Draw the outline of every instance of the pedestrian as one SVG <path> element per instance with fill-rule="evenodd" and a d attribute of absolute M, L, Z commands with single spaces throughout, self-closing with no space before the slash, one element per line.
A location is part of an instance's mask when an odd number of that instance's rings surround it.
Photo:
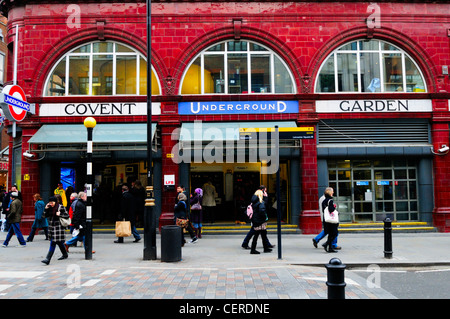
<path fill-rule="evenodd" d="M 251 219 L 252 223 L 252 227 L 255 231 L 252 242 L 250 254 L 259 254 L 259 251 L 256 250 L 257 240 L 260 234 L 263 242 L 264 252 L 267 253 L 272 251 L 272 249 L 268 247 L 267 242 L 268 242 L 267 235 L 267 230 L 266 230 L 268 218 L 266 212 L 266 205 L 264 202 L 264 196 L 262 190 L 258 189 L 252 198 L 252 204 L 253 214 Z"/>
<path fill-rule="evenodd" d="M 78 194 L 75 192 L 74 192 L 70 194 L 68 207 L 69 217 L 71 218 L 72 222 L 69 226 L 70 232 L 71 233 L 72 233 L 74 226 L 73 228 L 73 210 L 77 200 L 78 200 Z"/>
<path fill-rule="evenodd" d="M 183 247 L 185 242 L 184 235 L 184 228 L 189 232 L 191 239 L 190 243 L 196 243 L 198 240 L 190 224 L 188 217 L 187 207 L 188 207 L 186 203 L 187 199 L 185 194 L 182 192 L 178 194 L 178 202 L 175 206 L 174 211 L 174 223 L 181 227 L 181 244 Z"/>
<path fill-rule="evenodd" d="M 64 246 L 65 238 L 65 227 L 61 226 L 60 218 L 69 218 L 69 215 L 65 208 L 57 196 L 53 196 L 49 198 L 49 201 L 46 205 L 44 210 L 45 216 L 49 221 L 50 246 L 46 258 L 41 262 L 47 265 L 49 264 L 54 253 L 56 246 L 58 246 L 62 254 L 62 256 L 57 260 L 62 260 L 68 258 L 68 254 Z"/>
<path fill-rule="evenodd" d="M 35 202 L 34 208 L 35 212 L 35 219 L 33 224 L 31 228 L 30 234 L 26 240 L 28 242 L 32 242 L 34 238 L 36 230 L 40 228 L 43 229 L 45 236 L 45 240 L 49 240 L 48 233 L 48 222 L 44 215 L 45 204 L 41 197 L 39 193 L 33 194 L 33 198 Z"/>
<path fill-rule="evenodd" d="M 190 216 L 190 220 L 197 238 L 202 238 L 202 222 L 203 218 L 202 207 L 202 189 L 200 188 L 196 188 L 193 195 L 190 199 L 191 212 Z"/>
<path fill-rule="evenodd" d="M 316 237 L 312 239 L 314 247 L 317 248 L 318 244 L 322 238 L 323 239 L 325 236 L 325 232 L 323 228 L 322 230 Z M 323 211 L 322 204 L 325 199 L 325 194 L 319 198 L 319 207 L 320 215 L 322 222 L 322 227 L 323 225 Z M 339 250 L 342 248 L 339 246 L 337 246 L 337 242 L 338 234 L 335 239 L 334 239 L 332 243 L 333 249 Z"/>
<path fill-rule="evenodd" d="M 66 198 L 68 198 L 68 200 L 66 208 L 68 212 L 71 205 L 73 201 L 71 196 L 74 194 L 76 194 L 75 189 L 74 190 L 73 186 L 68 186 L 65 191 Z"/>
<path fill-rule="evenodd" d="M 80 192 L 77 196 L 77 200 L 73 202 L 71 209 L 73 210 L 72 219 L 73 230 L 72 233 L 72 238 L 64 243 L 65 248 L 68 253 L 69 251 L 69 247 L 75 245 L 76 245 L 77 241 L 82 241 L 84 245 L 86 222 L 86 208 L 87 194 L 84 192 Z"/>
<path fill-rule="evenodd" d="M 210 223 L 214 223 L 215 221 L 215 211 L 216 203 L 215 199 L 217 194 L 215 186 L 213 185 L 211 180 L 208 180 L 208 182 L 204 184 L 202 188 L 203 194 L 203 202 L 202 200 L 205 217 L 206 220 L 206 215 Z"/>
<path fill-rule="evenodd" d="M 144 213 L 145 203 L 146 193 L 144 188 L 140 180 L 136 180 L 133 184 L 131 190 L 132 195 L 135 197 L 136 203 L 136 223 L 140 225 L 142 228 L 144 225 Z"/>
<path fill-rule="evenodd" d="M 11 238 L 14 234 L 16 235 L 21 247 L 26 247 L 26 243 L 20 230 L 20 225 L 23 209 L 21 200 L 18 197 L 18 192 L 12 192 L 10 195 L 11 201 L 9 213 L 7 219 L 7 221 L 10 227 L 5 240 L 2 246 L 6 248 L 8 245 Z"/>
<path fill-rule="evenodd" d="M 8 220 L 8 215 L 10 210 L 11 198 L 11 193 L 15 192 L 18 194 L 18 198 L 22 203 L 22 195 L 20 191 L 18 191 L 17 185 L 12 185 L 11 188 L 10 192 L 6 193 L 4 196 L 2 203 L 3 213 L 5 216 L 6 224 L 5 222 L 4 229 L 6 231 L 8 231 L 10 226 L 7 220 Z"/>
<path fill-rule="evenodd" d="M 64 207 L 67 207 L 67 200 L 66 193 L 63 187 L 63 185 L 60 181 L 60 183 L 58 183 L 57 187 L 54 191 L 54 195 L 58 195 L 61 196 L 62 201 L 62 205 L 63 203 Z"/>
<path fill-rule="evenodd" d="M 141 238 L 135 226 L 136 222 L 136 200 L 134 196 L 130 193 L 127 185 L 123 185 L 122 188 L 121 211 L 118 220 L 123 221 L 121 220 L 130 221 L 132 233 L 135 239 L 133 242 L 138 243 L 141 239 Z M 123 243 L 124 241 L 123 237 L 119 237 L 114 243 Z"/>
<path fill-rule="evenodd" d="M 245 249 L 250 249 L 249 245 L 248 245 L 251 239 L 254 235 L 255 231 L 253 227 L 252 226 L 244 239 L 242 244 L 241 247 Z M 263 199 L 266 209 L 268 206 L 268 200 L 267 189 L 265 185 L 260 185 L 258 189 L 262 191 L 263 193 Z M 271 244 L 267 237 L 264 239 L 263 237 L 263 240 L 267 239 L 267 247 L 272 248 L 276 247 L 275 246 Z M 253 195 L 250 201 L 250 204 L 255 201 L 256 201 L 256 195 Z"/>
<path fill-rule="evenodd" d="M 326 222 L 323 216 L 324 232 L 328 237 L 326 243 L 322 245 L 327 252 L 331 253 L 338 252 L 332 246 L 333 242 L 337 236 L 338 230 L 338 224 Z M 324 211 L 327 206 L 329 211 L 331 213 L 335 212 L 336 206 L 333 201 L 332 197 L 334 193 L 333 188 L 329 187 L 324 191 L 325 198 L 322 203 L 322 211 Z"/>

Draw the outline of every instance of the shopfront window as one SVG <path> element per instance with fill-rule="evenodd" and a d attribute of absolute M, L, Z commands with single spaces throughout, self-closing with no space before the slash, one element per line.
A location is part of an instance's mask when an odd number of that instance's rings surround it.
<path fill-rule="evenodd" d="M 418 220 L 417 168 L 416 162 L 412 160 L 328 160 L 329 185 L 335 189 L 335 198 L 342 222 L 363 222 L 382 221 L 387 217 L 397 221 L 407 221 Z"/>
<path fill-rule="evenodd" d="M 295 93 L 295 87 L 292 75 L 285 64 L 275 53 L 261 45 L 255 43 L 244 41 L 229 41 L 224 43 L 216 44 L 199 54 L 192 62 L 187 69 L 183 77 L 181 88 L 181 94 L 240 94 L 273 93 Z"/>
<path fill-rule="evenodd" d="M 100 95 L 104 96 L 113 95 L 147 95 L 147 64 L 146 60 L 140 53 L 129 47 L 118 43 L 110 42 L 96 42 L 83 45 L 65 54 L 54 67 L 46 82 L 44 96 L 71 96 Z M 154 72 L 152 69 L 152 94 L 156 95 L 160 94 L 160 87 Z"/>
<path fill-rule="evenodd" d="M 319 93 L 337 93 L 344 92 L 367 93 L 394 92 L 426 92 L 425 82 L 422 74 L 414 61 L 402 50 L 391 44 L 377 40 L 372 40 L 368 41 L 356 41 L 343 45 L 332 53 L 325 61 L 322 65 L 316 81 L 315 91 Z"/>

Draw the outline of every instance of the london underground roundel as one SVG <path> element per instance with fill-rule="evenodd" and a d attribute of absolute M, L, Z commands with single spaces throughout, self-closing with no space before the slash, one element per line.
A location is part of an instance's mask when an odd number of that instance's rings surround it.
<path fill-rule="evenodd" d="M 30 110 L 30 106 L 27 102 L 25 93 L 21 87 L 17 85 L 8 85 L 3 88 L 2 93 L 2 98 L 0 101 L 3 111 L 7 119 L 10 120 L 19 122 L 23 120 L 26 116 L 28 111 Z"/>

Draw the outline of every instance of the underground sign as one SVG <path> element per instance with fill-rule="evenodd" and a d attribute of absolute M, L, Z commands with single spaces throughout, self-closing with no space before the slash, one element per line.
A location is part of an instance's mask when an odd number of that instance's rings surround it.
<path fill-rule="evenodd" d="M 26 97 L 25 93 L 21 87 L 17 85 L 6 85 L 3 89 L 0 95 L 0 104 L 3 110 L 5 116 L 8 120 L 20 122 L 25 118 L 27 114 L 30 110 L 30 104 L 26 102 Z"/>

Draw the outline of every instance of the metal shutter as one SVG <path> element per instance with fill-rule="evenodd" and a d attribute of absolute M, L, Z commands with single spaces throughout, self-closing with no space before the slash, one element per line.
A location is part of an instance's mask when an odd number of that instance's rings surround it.
<path fill-rule="evenodd" d="M 357 120 L 320 120 L 318 126 L 318 138 L 319 144 L 359 144 L 363 143 L 388 144 L 397 144 L 401 143 L 406 144 L 426 144 L 430 143 L 429 136 L 429 124 L 427 119 L 372 119 L 368 120 L 361 119 Z"/>

